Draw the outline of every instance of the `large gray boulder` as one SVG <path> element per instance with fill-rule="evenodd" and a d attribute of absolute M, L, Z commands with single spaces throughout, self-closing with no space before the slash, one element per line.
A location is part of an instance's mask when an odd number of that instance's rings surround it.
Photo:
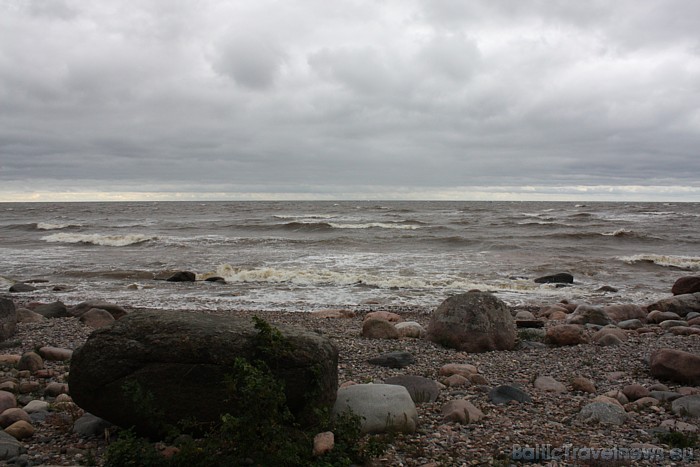
<path fill-rule="evenodd" d="M 348 410 L 361 418 L 361 432 L 366 433 L 401 432 L 413 433 L 416 429 L 418 417 L 415 405 L 407 389 L 403 386 L 388 384 L 357 384 L 338 390 L 337 397 L 333 410 L 334 415 L 344 414 Z"/>
<path fill-rule="evenodd" d="M 17 312 L 13 301 L 5 298 L 0 298 L 0 342 L 5 341 L 15 333 L 17 318 Z"/>
<path fill-rule="evenodd" d="M 646 307 L 649 311 L 658 310 L 664 312 L 673 312 L 677 314 L 681 317 L 685 317 L 689 312 L 700 312 L 700 292 L 678 295 L 660 300 Z"/>
<path fill-rule="evenodd" d="M 494 350 L 512 350 L 515 345 L 516 332 L 513 318 L 507 305 L 492 294 L 481 292 L 471 292 L 451 297 L 444 301 L 433 313 L 428 326 L 427 339 L 444 346 L 468 352 L 482 352 Z"/>
<path fill-rule="evenodd" d="M 71 361 L 69 382 L 73 399 L 80 407 L 97 416 L 122 427 L 134 427 L 139 434 L 161 436 L 168 425 L 175 426 L 182 421 L 194 421 L 205 424 L 218 422 L 224 413 L 235 415 L 241 404 L 225 382 L 235 376 L 235 365 L 239 357 L 249 362 L 262 361 L 269 367 L 274 376 L 283 382 L 288 407 L 299 424 L 311 423 L 316 408 L 332 407 L 337 391 L 337 348 L 327 339 L 315 333 L 288 327 L 279 327 L 282 345 L 273 351 L 261 344 L 260 334 L 251 320 L 185 312 L 163 311 L 142 311 L 126 315 L 111 326 L 99 329 L 92 333 L 84 345 L 76 350 Z"/>

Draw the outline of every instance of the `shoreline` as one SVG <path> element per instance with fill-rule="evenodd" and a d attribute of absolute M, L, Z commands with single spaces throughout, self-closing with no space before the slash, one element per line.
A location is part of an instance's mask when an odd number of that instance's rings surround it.
<path fill-rule="evenodd" d="M 501 462 L 508 463 L 515 446 L 542 446 L 578 448 L 615 448 L 656 447 L 669 454 L 671 447 L 658 442 L 652 433 L 666 420 L 684 421 L 681 417 L 671 414 L 667 403 L 627 408 L 628 420 L 621 426 L 588 425 L 577 418 L 581 408 L 596 397 L 635 383 L 648 388 L 661 383 L 649 374 L 648 358 L 652 351 L 662 348 L 672 348 L 700 355 L 700 336 L 672 336 L 656 325 L 646 325 L 645 332 L 625 331 L 627 340 L 615 346 L 605 347 L 592 343 L 561 347 L 538 347 L 470 354 L 444 348 L 425 339 L 370 339 L 361 337 L 362 319 L 370 311 L 388 311 L 397 313 L 406 321 L 416 321 L 426 328 L 433 310 L 426 307 L 388 306 L 378 304 L 361 306 L 352 318 L 321 318 L 313 313 L 248 310 L 178 311 L 250 318 L 257 315 L 274 325 L 280 324 L 291 325 L 318 332 L 331 340 L 339 349 L 338 383 L 380 383 L 392 376 L 417 375 L 441 381 L 440 367 L 454 362 L 475 365 L 485 384 L 442 388 L 437 402 L 417 404 L 419 419 L 416 434 L 394 434 L 386 452 L 376 460 L 375 465 L 485 465 Z M 21 442 L 27 447 L 27 460 L 32 464 L 73 465 L 94 457 L 99 461 L 108 443 L 104 438 L 82 438 L 68 432 L 67 420 L 55 417 L 44 423 L 37 423 L 35 435 Z M 18 341 L 19 345 L 1 348 L 0 354 L 17 355 L 48 345 L 70 349 L 76 349 L 92 331 L 75 318 L 55 318 L 36 323 L 20 323 L 14 336 L 8 341 Z M 442 411 L 445 401 L 467 399 L 484 413 L 484 417 L 475 423 L 461 424 L 444 421 Z M 532 398 L 532 403 L 497 405 L 489 401 L 487 389 L 504 384 L 521 386 Z M 402 369 L 393 369 L 369 364 L 367 360 L 380 354 L 396 350 L 408 351 L 415 357 L 416 363 Z M 52 382 L 65 383 L 68 369 L 66 362 L 45 361 L 54 375 L 40 382 L 45 386 Z M 537 376 L 550 376 L 566 386 L 566 392 L 558 393 L 535 388 L 533 382 Z M 585 377 L 596 386 L 593 394 L 572 390 L 571 381 L 576 376 Z M 30 304 L 31 295 L 5 295 L 19 307 Z M 681 389 L 684 385 L 662 381 L 670 391 Z M 555 320 L 545 323 L 549 328 L 565 321 Z M 12 369 L 5 363 L 3 373 L 6 378 Z M 128 308 L 128 312 L 138 312 L 144 308 Z M 586 331 L 590 338 L 596 330 L 591 328 Z M 700 452 L 695 451 L 695 460 L 700 459 Z"/>

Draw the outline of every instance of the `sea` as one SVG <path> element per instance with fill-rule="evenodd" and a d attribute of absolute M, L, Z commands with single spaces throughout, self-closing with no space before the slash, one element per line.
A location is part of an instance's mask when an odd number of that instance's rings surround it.
<path fill-rule="evenodd" d="M 5 291 L 16 281 L 32 283 L 38 289 L 30 294 L 33 300 L 62 301 L 68 305 L 87 300 L 105 300 L 125 306 L 162 309 L 311 311 L 326 308 L 379 306 L 433 309 L 449 296 L 477 289 L 491 292 L 512 306 L 538 306 L 565 300 L 591 304 L 618 303 L 647 304 L 670 294 L 671 287 L 678 277 L 700 274 L 700 203 L 458 202 L 301 201 L 192 202 L 162 202 L 0 203 L 0 288 Z M 535 278 L 561 272 L 573 274 L 573 285 L 537 284 Z M 180 283 L 158 280 L 170 271 L 195 271 L 198 282 Z M 223 278 L 226 283 L 203 280 L 215 276 Z"/>

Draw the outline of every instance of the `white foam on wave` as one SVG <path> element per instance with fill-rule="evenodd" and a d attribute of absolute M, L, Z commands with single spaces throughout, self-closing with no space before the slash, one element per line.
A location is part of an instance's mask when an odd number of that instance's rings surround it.
<path fill-rule="evenodd" d="M 635 232 L 631 230 L 623 228 L 610 232 L 606 232 L 601 234 L 604 236 L 610 236 L 619 237 L 627 235 L 633 235 Z"/>
<path fill-rule="evenodd" d="M 36 228 L 40 230 L 58 230 L 67 228 L 72 227 L 77 227 L 81 226 L 78 224 L 60 223 L 55 223 L 41 222 L 37 224 Z"/>
<path fill-rule="evenodd" d="M 366 229 L 377 228 L 388 229 L 411 230 L 415 230 L 420 228 L 420 226 L 408 224 L 390 223 L 372 222 L 370 223 L 355 223 L 351 224 L 329 223 L 331 227 L 339 229 Z"/>
<path fill-rule="evenodd" d="M 81 243 L 98 245 L 103 246 L 110 246 L 119 247 L 142 243 L 149 241 L 156 240 L 157 236 L 152 236 L 140 234 L 110 235 L 102 234 L 88 234 L 66 233 L 58 233 L 42 237 L 42 240 L 52 243 L 65 243 L 74 244 Z"/>
<path fill-rule="evenodd" d="M 672 267 L 689 270 L 700 269 L 700 257 L 671 255 L 651 254 L 639 254 L 637 255 L 628 256 L 617 258 L 620 260 L 629 264 L 632 264 L 640 262 L 649 262 L 666 267 Z"/>

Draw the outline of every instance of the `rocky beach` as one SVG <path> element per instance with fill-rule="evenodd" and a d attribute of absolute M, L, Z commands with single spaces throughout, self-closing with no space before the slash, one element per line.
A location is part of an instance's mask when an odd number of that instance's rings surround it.
<path fill-rule="evenodd" d="M 667 297 L 653 303 L 596 304 L 560 302 L 524 307 L 505 307 L 514 337 L 511 347 L 492 350 L 448 347 L 444 337 L 435 337 L 437 308 L 394 306 L 367 303 L 360 306 L 302 312 L 231 310 L 176 310 L 178 314 L 211 315 L 225 320 L 261 318 L 275 326 L 298 328 L 329 340 L 338 350 L 337 380 L 342 392 L 352 386 L 376 389 L 387 383 L 407 389 L 415 408 L 414 427 L 391 430 L 389 434 L 372 434 L 386 441 L 386 450 L 371 462 L 386 466 L 547 464 L 560 465 L 699 465 L 698 433 L 700 410 L 700 294 L 695 277 L 679 280 Z M 0 422 L 4 430 L 0 447 L 0 459 L 9 465 L 100 465 L 120 429 L 88 414 L 72 399 L 69 384 L 72 355 L 96 328 L 105 329 L 126 317 L 150 311 L 107 302 L 40 303 L 28 292 L 5 293 L 2 302 L 4 340 L 0 344 Z M 472 308 L 467 321 L 474 323 L 497 312 L 488 306 L 461 303 L 452 308 Z M 471 292 L 465 300 L 492 294 Z M 482 323 L 477 331 L 481 337 L 490 328 Z"/>

